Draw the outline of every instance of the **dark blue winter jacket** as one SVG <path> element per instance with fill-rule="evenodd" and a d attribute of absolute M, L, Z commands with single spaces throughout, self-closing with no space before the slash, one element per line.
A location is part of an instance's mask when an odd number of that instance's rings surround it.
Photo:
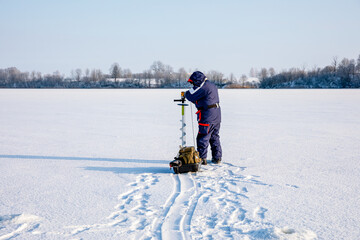
<path fill-rule="evenodd" d="M 198 110 L 197 114 L 199 123 L 212 124 L 221 122 L 221 112 L 219 102 L 218 90 L 215 84 L 207 80 L 206 76 L 202 72 L 196 71 L 190 76 L 189 82 L 193 83 L 194 87 L 187 91 L 186 90 L 185 96 L 188 100 L 195 104 L 195 105 Z"/>

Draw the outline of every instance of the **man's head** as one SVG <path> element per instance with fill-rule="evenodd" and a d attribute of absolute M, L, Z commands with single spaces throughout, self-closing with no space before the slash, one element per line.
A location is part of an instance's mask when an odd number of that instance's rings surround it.
<path fill-rule="evenodd" d="M 195 86 L 197 86 L 197 87 L 201 85 L 207 78 L 206 77 L 203 73 L 199 71 L 195 71 L 190 77 L 188 81 L 189 82 Z"/>

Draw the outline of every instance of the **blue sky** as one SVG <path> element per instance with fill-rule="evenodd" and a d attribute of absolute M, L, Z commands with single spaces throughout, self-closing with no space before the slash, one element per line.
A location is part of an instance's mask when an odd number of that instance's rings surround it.
<path fill-rule="evenodd" d="M 231 0 L 214 1 L 210 0 L 186 0 L 180 1 L 160 0 L 104 1 L 87 0 L 64 0 L 60 1 L 44 0 L 0 0 L 0 68 L 15 66 L 23 71 L 35 70 L 44 73 L 52 73 L 57 70 L 66 75 L 70 75 L 71 70 L 78 68 L 100 69 L 107 74 L 113 62 L 118 62 L 122 68 L 129 68 L 135 73 L 148 69 L 153 62 L 159 60 L 173 67 L 176 72 L 181 66 L 190 71 L 197 69 L 202 71 L 217 70 L 227 75 L 233 73 L 238 77 L 242 74 L 249 74 L 250 68 L 273 67 L 278 71 L 294 67 L 305 67 L 309 69 L 315 66 L 322 67 L 331 63 L 333 56 L 352 58 L 357 58 L 360 53 L 360 0 L 354 0 L 291 0 L 255 0 L 251 1 Z"/>

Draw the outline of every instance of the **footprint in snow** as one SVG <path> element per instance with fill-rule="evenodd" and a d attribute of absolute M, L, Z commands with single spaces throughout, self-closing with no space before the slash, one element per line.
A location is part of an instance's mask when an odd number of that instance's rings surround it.
<path fill-rule="evenodd" d="M 264 219 L 265 218 L 265 214 L 267 211 L 267 209 L 259 206 L 255 208 L 253 212 L 253 216 L 254 218 L 259 217 L 260 219 Z"/>
<path fill-rule="evenodd" d="M 75 236 L 80 238 L 84 236 L 89 232 L 92 234 L 99 231 L 99 234 L 107 229 L 116 228 L 119 239 L 125 232 L 129 237 L 131 239 L 144 239 L 149 238 L 153 235 L 152 230 L 152 223 L 153 219 L 156 215 L 158 210 L 151 206 L 149 206 L 149 200 L 151 195 L 147 193 L 147 192 L 151 185 L 155 185 L 159 181 L 157 176 L 149 173 L 137 176 L 135 181 L 128 184 L 130 190 L 118 196 L 119 203 L 114 208 L 115 210 L 109 214 L 107 218 L 95 224 L 79 226 L 70 226 L 66 228 L 74 229 L 69 233 L 64 235 L 73 237 Z"/>
<path fill-rule="evenodd" d="M 37 216 L 28 214 L 16 214 L 14 215 L 10 215 L 0 216 L 0 224 L 2 225 L 0 229 L 0 240 L 5 240 L 12 239 L 20 235 L 21 235 L 25 238 L 26 238 L 26 234 L 37 235 L 42 233 L 38 231 L 35 230 L 40 226 L 39 222 L 41 221 L 41 218 Z"/>

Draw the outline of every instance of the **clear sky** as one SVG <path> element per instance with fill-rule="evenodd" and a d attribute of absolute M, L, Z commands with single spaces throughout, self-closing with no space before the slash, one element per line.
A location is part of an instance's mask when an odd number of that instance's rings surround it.
<path fill-rule="evenodd" d="M 218 0 L 122 0 L 0 0 L 0 68 L 16 67 L 22 71 L 39 71 L 43 73 L 52 73 L 57 70 L 68 76 L 72 69 L 80 68 L 84 70 L 96 68 L 108 73 L 111 65 L 116 61 L 123 68 L 129 68 L 134 73 L 148 69 L 153 62 L 158 60 L 173 67 L 176 72 L 182 66 L 188 71 L 196 69 L 204 71 L 215 70 L 222 72 L 226 75 L 233 73 L 238 77 L 242 74 L 249 74 L 250 68 L 273 67 L 278 71 L 294 67 L 305 67 L 309 69 L 315 66 L 321 67 L 331 64 L 333 57 L 356 59 L 360 53 L 360 0 Z"/>

